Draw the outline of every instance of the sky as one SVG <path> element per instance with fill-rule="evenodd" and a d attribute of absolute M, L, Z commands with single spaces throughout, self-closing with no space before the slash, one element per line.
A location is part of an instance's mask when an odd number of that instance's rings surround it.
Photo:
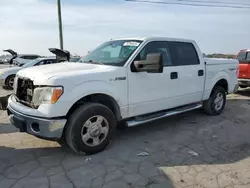
<path fill-rule="evenodd" d="M 101 43 L 111 39 L 123 37 L 141 37 L 154 36 L 184 38 L 196 40 L 203 53 L 230 53 L 235 54 L 241 49 L 250 48 L 250 9 L 209 8 L 207 7 L 196 7 L 176 5 L 165 5 L 127 2 L 123 0 L 61 0 L 62 4 L 63 35 L 64 37 L 64 49 L 69 50 L 72 54 L 84 55 Z M 33 53 L 43 55 L 51 55 L 47 48 L 55 47 L 59 47 L 58 26 L 57 7 L 56 0 L 0 0 L 0 55 L 3 49 L 11 48 L 20 53 Z M 236 0 L 240 3 L 250 3 L 250 0 Z M 236 2 L 232 0 L 219 0 L 226 2 Z M 175 0 L 161 0 L 170 2 Z"/>

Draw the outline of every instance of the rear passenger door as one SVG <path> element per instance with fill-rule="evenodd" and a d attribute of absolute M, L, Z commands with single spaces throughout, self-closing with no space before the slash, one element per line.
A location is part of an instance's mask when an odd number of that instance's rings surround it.
<path fill-rule="evenodd" d="M 179 81 L 178 94 L 178 101 L 179 105 L 183 105 L 201 101 L 203 95 L 205 79 L 205 66 L 204 62 L 201 62 L 195 47 L 192 42 L 169 42 L 170 50 L 172 58 L 173 64 L 175 64 L 178 68 L 178 77 Z"/>

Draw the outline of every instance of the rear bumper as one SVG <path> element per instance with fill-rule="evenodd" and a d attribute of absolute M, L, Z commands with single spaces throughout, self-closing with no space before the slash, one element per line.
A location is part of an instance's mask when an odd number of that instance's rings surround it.
<path fill-rule="evenodd" d="M 7 108 L 7 112 L 9 117 L 9 121 L 17 128 L 21 131 L 19 132 L 25 132 L 29 134 L 33 135 L 37 137 L 46 139 L 51 140 L 56 140 L 61 138 L 63 133 L 63 130 L 67 120 L 65 119 L 48 119 L 35 117 L 23 114 L 22 113 L 15 110 L 9 106 Z"/>
<path fill-rule="evenodd" d="M 234 88 L 234 89 L 233 93 L 237 92 L 239 88 L 239 85 L 237 83 Z"/>
<path fill-rule="evenodd" d="M 249 86 L 250 88 L 250 79 L 238 79 L 238 84 L 244 86 Z"/>

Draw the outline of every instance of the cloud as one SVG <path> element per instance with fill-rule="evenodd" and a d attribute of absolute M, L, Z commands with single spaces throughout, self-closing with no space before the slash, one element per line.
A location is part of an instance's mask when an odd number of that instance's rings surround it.
<path fill-rule="evenodd" d="M 63 0 L 62 12 L 65 49 L 83 55 L 98 44 L 111 38 L 119 37 L 140 36 L 160 36 L 189 38 L 197 40 L 199 44 L 204 52 L 222 52 L 235 53 L 242 48 L 247 48 L 248 42 L 250 25 L 245 19 L 250 16 L 250 12 L 246 10 L 228 9 L 214 9 L 179 6 L 165 6 L 153 4 L 131 3 L 120 1 L 105 1 L 106 3 L 98 1 L 83 3 Z M 0 5 L 0 49 L 12 48 L 21 53 L 28 53 L 49 54 L 48 47 L 59 47 L 58 33 L 57 10 L 56 4 L 50 1 L 32 0 L 1 0 Z"/>

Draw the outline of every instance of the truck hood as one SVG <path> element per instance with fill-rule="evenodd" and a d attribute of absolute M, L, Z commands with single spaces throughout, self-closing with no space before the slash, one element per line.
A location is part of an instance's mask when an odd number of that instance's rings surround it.
<path fill-rule="evenodd" d="M 84 75 L 89 74 L 101 72 L 106 72 L 113 68 L 111 67 L 113 66 L 100 65 L 96 64 L 80 63 L 65 62 L 63 63 L 58 63 L 54 64 L 37 66 L 28 68 L 22 70 L 17 73 L 18 76 L 28 78 L 34 81 L 35 80 L 37 81 L 42 79 L 44 80 L 63 78 L 65 79 L 75 77 L 80 75 Z"/>

